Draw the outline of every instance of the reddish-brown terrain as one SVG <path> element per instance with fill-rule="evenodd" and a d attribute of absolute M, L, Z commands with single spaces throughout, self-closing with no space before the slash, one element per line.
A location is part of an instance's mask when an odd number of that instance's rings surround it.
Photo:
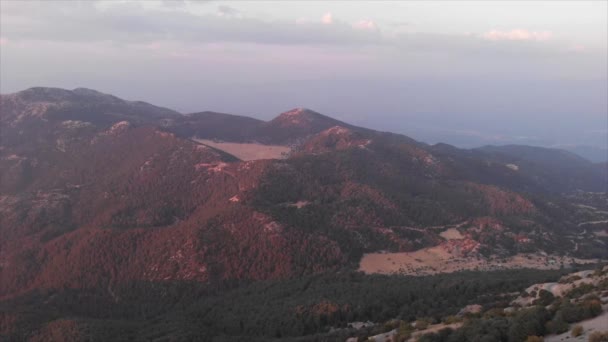
<path fill-rule="evenodd" d="M 302 140 L 292 157 L 286 160 L 239 161 L 226 153 L 175 135 L 170 129 L 180 120 L 179 114 L 138 102 L 129 102 L 89 90 L 70 91 L 48 88 L 37 88 L 2 97 L 3 138 L 0 163 L 2 175 L 0 263 L 2 275 L 0 296 L 7 297 L 36 288 L 81 287 L 102 281 L 109 284 L 127 279 L 150 280 L 184 279 L 202 281 L 277 278 L 347 266 L 349 262 L 357 262 L 363 253 L 379 250 L 410 251 L 438 244 L 442 240 L 432 227 L 492 216 L 495 228 L 488 239 L 484 229 L 471 233 L 471 239 L 479 243 L 479 250 L 490 254 L 521 252 L 527 245 L 552 251 L 556 242 L 574 254 L 576 246 L 558 233 L 560 228 L 550 224 L 553 218 L 530 198 L 504 187 L 504 182 L 514 182 L 513 189 L 540 186 L 520 175 L 526 170 L 514 170 L 496 161 L 474 160 L 487 166 L 471 171 L 457 159 L 458 154 L 440 151 L 402 136 L 360 129 L 305 109 L 295 109 L 255 128 L 260 140 L 280 142 Z M 211 125 L 223 125 L 215 113 Z"/>
<path fill-rule="evenodd" d="M 179 281 L 224 284 L 270 279 L 283 279 L 330 270 L 355 269 L 364 253 L 383 251 L 406 252 L 441 245 L 445 240 L 440 234 L 449 228 L 458 229 L 475 248 L 469 252 L 477 256 L 510 256 L 519 253 L 544 252 L 586 257 L 606 257 L 606 238 L 578 224 L 606 220 L 606 201 L 580 191 L 603 191 L 603 176 L 593 164 L 564 156 L 569 170 L 556 172 L 553 159 L 534 161 L 534 155 L 499 149 L 462 150 L 446 145 L 428 146 L 404 136 L 358 128 L 308 110 L 294 109 L 269 122 L 214 113 L 185 116 L 144 103 L 126 101 L 87 89 L 70 90 L 35 88 L 0 98 L 2 136 L 0 151 L 0 299 L 8 299 L 46 289 L 83 289 L 100 286 L 112 294 L 115 287 L 134 281 L 158 282 Z M 192 141 L 192 137 L 240 142 L 249 141 L 287 145 L 295 149 L 289 158 L 243 161 L 223 151 Z M 68 319 L 47 327 L 60 337 L 74 327 Z M 248 123 L 232 131 L 235 121 Z M 331 310 L 331 304 L 310 310 Z M 6 323 L 16 318 L 10 315 L 2 318 Z M 557 192 L 574 193 L 568 199 Z M 585 178 L 561 182 L 577 175 Z M 575 203 L 594 208 L 583 210 Z M 470 225 L 456 226 L 466 220 Z"/>

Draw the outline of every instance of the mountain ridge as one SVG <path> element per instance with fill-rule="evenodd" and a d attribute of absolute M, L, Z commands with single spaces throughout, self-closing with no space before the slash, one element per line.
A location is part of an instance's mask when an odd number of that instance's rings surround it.
<path fill-rule="evenodd" d="M 151 105 L 135 104 L 85 90 L 62 92 L 36 89 L 32 100 L 1 96 L 3 136 L 0 145 L 0 233 L 4 238 L 0 246 L 0 273 L 11 282 L 3 282 L 0 293 L 3 298 L 42 288 L 83 287 L 111 279 L 115 282 L 181 280 L 215 283 L 287 278 L 327 271 L 356 268 L 363 254 L 383 251 L 410 252 L 430 247 L 447 248 L 466 258 L 516 255 L 531 252 L 559 253 L 581 257 L 605 257 L 603 222 L 608 205 L 603 197 L 588 192 L 602 191 L 605 178 L 588 163 L 567 158 L 563 173 L 551 162 L 565 163 L 556 157 L 540 163 L 522 151 L 465 150 L 445 145 L 429 146 L 402 135 L 356 127 L 315 112 L 295 109 L 267 122 L 238 116 L 235 121 L 251 123 L 251 129 L 238 126 L 230 115 L 208 112 L 186 116 Z M 243 161 L 191 140 L 189 128 L 219 140 L 251 138 L 294 145 L 294 152 L 285 158 Z M 449 242 L 440 234 L 455 228 L 460 240 Z M 60 265 L 74 265 L 59 273 Z M 298 128 L 293 131 L 284 129 L 285 125 Z"/>
<path fill-rule="evenodd" d="M 78 87 L 71 90 L 53 87 L 32 87 L 21 91 L 7 94 L 0 94 L 5 101 L 18 95 L 30 96 L 52 96 L 59 96 L 63 95 L 63 99 L 79 95 L 90 98 L 105 99 L 110 99 L 114 102 L 120 102 L 147 105 L 167 111 L 167 117 L 163 117 L 166 121 L 161 123 L 161 125 L 186 138 L 194 137 L 199 138 L 206 138 L 240 142 L 252 140 L 270 144 L 276 143 L 283 144 L 294 143 L 287 136 L 294 133 L 272 133 L 279 136 L 260 138 L 259 126 L 264 127 L 264 132 L 287 128 L 303 124 L 315 126 L 308 129 L 310 130 L 297 131 L 295 140 L 300 140 L 335 126 L 339 126 L 360 131 L 386 133 L 407 138 L 416 141 L 403 134 L 390 132 L 381 132 L 357 126 L 341 121 L 307 108 L 301 107 L 294 108 L 278 114 L 273 118 L 266 121 L 249 116 L 218 112 L 208 110 L 183 114 L 167 108 L 154 106 L 146 102 L 124 100 L 113 95 L 104 93 L 90 88 Z M 448 145 L 460 150 L 474 150 L 490 152 L 504 152 L 510 149 L 527 147 L 544 151 L 559 151 L 565 155 L 569 154 L 583 159 L 594 164 L 602 164 L 602 162 L 593 162 L 569 150 L 560 148 L 510 144 L 504 145 L 489 145 L 468 149 L 463 149 L 444 143 L 438 143 L 437 146 Z M 178 124 L 174 122 L 176 119 L 188 121 L 187 117 L 193 120 L 215 121 L 220 122 L 215 125 L 207 123 L 210 127 L 205 127 L 201 132 L 194 128 L 185 130 Z M 225 121 L 243 126 L 238 128 L 243 132 L 234 134 L 221 133 L 209 134 L 212 130 L 217 128 L 218 124 L 229 124 L 221 121 Z M 294 117 L 304 118 L 296 123 L 292 122 Z M 183 125 L 197 125 L 191 121 Z M 176 118 L 175 114 L 180 114 Z"/>
<path fill-rule="evenodd" d="M 309 110 L 290 110 L 269 121 L 212 112 L 185 115 L 148 104 L 126 101 L 90 90 L 63 91 L 35 89 L 26 96 L 0 95 L 1 126 L 0 161 L 0 334 L 25 337 L 30 331 L 46 332 L 76 330 L 106 340 L 125 333 L 122 327 L 106 335 L 106 323 L 117 311 L 129 313 L 128 319 L 153 325 L 160 336 L 170 336 L 180 326 L 157 326 L 158 310 L 175 313 L 170 322 L 190 322 L 189 327 L 200 327 L 200 317 L 213 321 L 216 293 L 251 285 L 256 293 L 266 293 L 278 284 L 300 283 L 296 293 L 307 293 L 312 280 L 329 273 L 347 279 L 397 280 L 410 278 L 364 275 L 357 271 L 417 276 L 470 270 L 478 265 L 484 269 L 533 267 L 545 269 L 608 258 L 608 200 L 603 192 L 606 176 L 597 165 L 558 152 L 526 147 L 487 148 L 466 150 L 444 144 L 428 145 L 402 135 L 357 127 Z M 278 158 L 243 160 L 191 139 L 198 135 L 210 140 L 279 143 L 290 147 L 292 152 Z M 286 308 L 296 318 L 339 308 L 333 302 L 302 302 Z M 190 302 L 195 297 L 208 306 L 191 316 L 178 301 Z M 339 307 L 348 322 L 360 309 L 347 303 Z M 246 334 L 244 325 L 224 314 L 231 330 Z M 64 318 L 86 317 L 86 326 Z M 91 303 L 83 316 L 82 298 Z M 326 329 L 321 324 L 306 334 Z M 453 277 L 469 277 L 466 272 Z"/>

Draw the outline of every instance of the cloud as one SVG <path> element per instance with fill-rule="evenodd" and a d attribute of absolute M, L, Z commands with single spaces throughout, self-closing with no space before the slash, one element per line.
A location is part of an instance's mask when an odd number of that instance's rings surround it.
<path fill-rule="evenodd" d="M 552 32 L 548 31 L 530 31 L 523 29 L 514 29 L 509 31 L 492 30 L 483 34 L 482 37 L 487 40 L 498 41 L 502 40 L 517 41 L 544 41 L 548 40 L 552 38 Z"/>
<path fill-rule="evenodd" d="M 361 45 L 382 43 L 382 37 L 374 32 L 354 29 L 349 23 L 333 20 L 331 13 L 324 14 L 322 21 L 311 21 L 265 20 L 248 16 L 234 8 L 223 5 L 217 6 L 217 12 L 206 10 L 187 11 L 182 8 L 173 10 L 169 13 L 154 7 L 146 7 L 136 2 L 103 2 L 83 1 L 74 6 L 69 2 L 20 2 L 19 5 L 3 6 L 2 25 L 3 34 L 10 35 L 12 40 L 83 42 L 87 44 L 110 41 L 117 44 L 142 44 L 158 41 L 170 41 L 188 43 L 238 42 L 247 43 L 289 45 Z"/>
<path fill-rule="evenodd" d="M 376 25 L 373 21 L 369 20 L 360 20 L 360 21 L 354 24 L 353 23 L 353 28 L 357 29 L 366 30 L 375 30 L 377 29 Z"/>
<path fill-rule="evenodd" d="M 0 46 L 7 45 L 9 41 L 8 39 L 4 37 L 0 37 Z"/>
<path fill-rule="evenodd" d="M 171 8 L 178 8 L 182 7 L 186 5 L 186 0 L 162 0 L 160 4 L 164 7 Z"/>
<path fill-rule="evenodd" d="M 585 52 L 587 48 L 586 47 L 585 45 L 579 44 L 572 44 L 568 49 L 569 51 L 580 52 Z"/>
<path fill-rule="evenodd" d="M 325 13 L 321 18 L 289 20 L 278 20 L 253 17 L 235 8 L 222 4 L 216 7 L 191 1 L 178 8 L 160 8 L 144 2 L 107 2 L 81 1 L 76 3 L 68 2 L 7 2 L 2 11 L 2 34 L 13 42 L 72 42 L 90 45 L 108 42 L 120 46 L 133 46 L 137 48 L 159 42 L 180 44 L 184 47 L 216 43 L 231 43 L 288 46 L 333 47 L 337 49 L 353 47 L 375 48 L 375 53 L 396 56 L 400 60 L 404 54 L 419 53 L 450 53 L 469 56 L 494 55 L 519 55 L 543 57 L 563 51 L 572 55 L 581 48 L 567 48 L 571 45 L 559 46 L 560 42 L 555 40 L 542 44 L 530 44 L 529 41 L 549 40 L 551 33 L 547 31 L 531 31 L 523 30 L 499 31 L 495 30 L 482 34 L 462 35 L 403 31 L 404 22 L 394 23 L 397 27 L 386 24 L 387 28 L 381 31 L 375 21 L 364 19 L 353 23 L 336 19 L 331 12 Z"/>
<path fill-rule="evenodd" d="M 221 16 L 238 16 L 240 15 L 240 11 L 232 7 L 224 5 L 220 5 L 217 9 L 218 11 L 218 15 Z"/>

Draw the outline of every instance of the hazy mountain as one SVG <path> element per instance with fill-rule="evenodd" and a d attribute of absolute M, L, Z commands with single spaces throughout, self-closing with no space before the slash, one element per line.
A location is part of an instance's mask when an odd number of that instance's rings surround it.
<path fill-rule="evenodd" d="M 555 191 L 565 191 L 580 190 L 591 191 L 595 188 L 606 192 L 605 173 L 590 161 L 571 152 L 557 149 L 517 145 L 508 145 L 504 146 L 486 146 L 474 150 L 486 153 L 488 158 L 515 165 L 523 173 L 527 173 L 546 188 Z"/>
<path fill-rule="evenodd" d="M 574 146 L 564 146 L 560 148 L 567 150 L 576 154 L 590 161 L 598 163 L 608 161 L 608 147 L 603 148 L 594 146 L 584 145 L 578 145 Z"/>
<path fill-rule="evenodd" d="M 334 126 L 355 127 L 345 123 L 326 116 L 308 109 L 297 108 L 280 114 L 273 119 L 267 122 L 247 117 L 220 113 L 208 112 L 194 113 L 173 122 L 168 129 L 184 137 L 191 137 L 229 141 L 246 142 L 260 142 L 270 144 L 292 144 L 302 139 Z"/>
<path fill-rule="evenodd" d="M 138 101 L 126 101 L 111 95 L 101 93 L 90 89 L 78 88 L 71 91 L 57 88 L 47 88 L 37 87 L 16 93 L 2 96 L 1 108 L 3 113 L 1 122 L 4 127 L 16 128 L 20 124 L 26 124 L 33 120 L 57 121 L 76 120 L 86 121 L 96 125 L 105 126 L 117 121 L 128 120 L 134 123 L 158 123 L 163 119 L 176 118 L 180 116 L 177 112 Z"/>
<path fill-rule="evenodd" d="M 192 113 L 172 122 L 170 130 L 181 136 L 188 138 L 193 137 L 209 139 L 215 139 L 231 141 L 248 141 L 254 137 L 256 129 L 265 122 L 255 119 L 241 116 L 205 111 L 207 112 Z"/>

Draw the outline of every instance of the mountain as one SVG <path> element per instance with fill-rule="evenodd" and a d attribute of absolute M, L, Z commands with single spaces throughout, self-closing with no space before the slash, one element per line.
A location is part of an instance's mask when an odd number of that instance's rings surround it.
<path fill-rule="evenodd" d="M 204 112 L 188 114 L 176 120 L 172 120 L 166 125 L 167 129 L 185 138 L 194 138 L 236 142 L 257 142 L 265 144 L 284 145 L 293 145 L 299 143 L 315 134 L 334 126 L 344 127 L 360 131 L 367 131 L 363 128 L 356 127 L 321 114 L 308 109 L 297 108 L 280 114 L 270 121 L 266 122 L 248 117 L 212 112 Z"/>
<path fill-rule="evenodd" d="M 0 122 L 4 127 L 17 128 L 21 125 L 35 124 L 41 120 L 56 121 L 85 121 L 104 127 L 116 122 L 126 120 L 139 124 L 150 123 L 162 124 L 162 119 L 174 119 L 180 117 L 179 113 L 168 109 L 154 106 L 144 102 L 136 101 L 126 101 L 110 95 L 84 88 L 78 88 L 71 91 L 57 88 L 51 88 L 35 87 L 14 94 L 2 95 L 1 109 L 3 114 Z"/>
<path fill-rule="evenodd" d="M 188 138 L 192 137 L 216 140 L 246 142 L 254 139 L 258 127 L 264 123 L 263 121 L 247 117 L 206 111 L 207 112 L 194 113 L 186 115 L 179 120 L 173 121 L 169 129 L 180 136 Z"/>
<path fill-rule="evenodd" d="M 557 149 L 517 145 L 507 145 L 505 146 L 486 146 L 475 150 L 485 153 L 489 159 L 504 161 L 517 166 L 518 171 L 526 173 L 535 178 L 540 185 L 548 189 L 552 186 L 554 191 L 589 190 L 594 189 L 608 190 L 605 182 L 605 173 L 591 162 L 571 152 Z"/>
<path fill-rule="evenodd" d="M 568 145 L 559 148 L 567 150 L 595 163 L 608 162 L 608 147 L 603 147 L 584 145 Z"/>
<path fill-rule="evenodd" d="M 340 126 L 334 126 L 313 136 L 304 143 L 298 148 L 298 151 L 309 154 L 315 154 L 348 149 L 354 147 L 365 148 L 372 141 L 367 135 L 352 129 Z"/>
<path fill-rule="evenodd" d="M 2 135 L 0 150 L 0 302 L 10 309 L 12 301 L 43 303 L 59 291 L 71 289 L 85 298 L 104 298 L 103 303 L 140 303 L 146 293 L 165 293 L 151 303 L 171 295 L 182 296 L 189 286 L 205 285 L 205 294 L 251 283 L 307 279 L 325 272 L 355 271 L 364 255 L 436 251 L 474 266 L 474 261 L 518 257 L 528 261 L 544 252 L 547 258 L 606 258 L 608 203 L 605 194 L 605 175 L 598 166 L 564 151 L 518 146 L 494 147 L 466 150 L 443 144 L 429 146 L 402 135 L 359 128 L 309 110 L 299 109 L 286 112 L 269 122 L 212 112 L 185 115 L 141 102 L 127 101 L 91 90 L 75 89 L 34 88 L 0 97 Z M 193 141 L 192 137 L 238 142 L 274 143 L 293 147 L 288 158 L 242 161 L 227 153 Z M 9 309 L 1 309 L 0 323 L 15 327 L 24 322 L 24 332 L 36 318 L 24 318 Z M 132 313 L 132 319 L 153 317 L 143 312 Z M 73 297 L 65 292 L 57 297 L 63 303 Z M 68 306 L 75 317 L 80 309 Z M 325 303 L 318 310 L 334 307 Z"/>
<path fill-rule="evenodd" d="M 302 108 L 296 108 L 281 114 L 272 120 L 260 126 L 258 133 L 260 141 L 277 144 L 292 142 L 305 138 L 325 130 L 331 127 L 338 126 L 357 129 L 353 126 L 326 116 L 308 109 Z"/>

